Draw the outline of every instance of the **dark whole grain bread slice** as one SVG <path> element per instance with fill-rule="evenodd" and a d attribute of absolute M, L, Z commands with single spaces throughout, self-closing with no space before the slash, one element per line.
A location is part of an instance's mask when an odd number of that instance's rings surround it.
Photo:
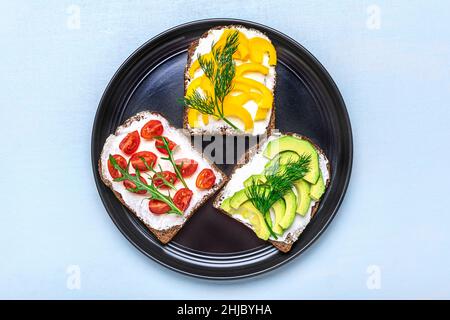
<path fill-rule="evenodd" d="M 217 30 L 235 28 L 244 28 L 251 31 L 253 30 L 265 35 L 265 33 L 259 30 L 248 28 L 242 25 L 229 25 L 225 26 L 218 26 L 210 29 L 201 35 L 200 38 L 192 42 L 189 47 L 187 53 L 187 62 L 185 67 L 184 76 L 184 95 L 186 95 L 187 86 L 190 80 L 189 71 L 190 66 L 194 60 L 194 54 L 197 47 L 199 43 L 200 39 L 206 38 L 211 30 Z M 190 135 L 212 134 L 235 135 L 245 135 L 245 133 L 237 132 L 231 128 L 227 126 L 221 127 L 219 132 L 207 132 L 206 130 L 199 128 L 190 128 L 188 120 L 188 108 L 184 108 L 183 124 L 183 128 L 189 131 Z M 275 103 L 276 87 L 277 77 L 275 72 L 274 83 L 274 91 L 273 93 L 274 97 L 269 121 L 266 130 L 266 134 L 269 135 L 275 127 Z"/>
<path fill-rule="evenodd" d="M 234 168 L 230 176 L 229 180 L 232 180 L 234 174 L 237 169 L 242 167 L 250 161 L 267 139 L 264 139 L 257 144 L 247 150 L 247 151 L 241 158 L 238 163 Z M 286 241 L 278 241 L 269 239 L 268 241 L 275 247 L 282 252 L 286 253 L 286 252 L 290 251 L 295 241 L 288 242 Z M 281 136 L 288 135 L 300 138 L 308 141 L 315 147 L 319 154 L 323 155 L 328 161 L 328 159 L 322 149 L 310 139 L 302 135 L 295 133 L 289 132 L 281 133 Z M 228 213 L 220 207 L 221 204 L 224 199 L 223 193 L 225 192 L 223 188 L 217 195 L 213 203 L 214 207 L 234 220 L 238 221 L 231 217 L 229 213 Z M 311 221 L 318 210 L 320 205 L 320 200 L 314 204 L 311 210 Z M 329 178 L 324 182 L 327 189 L 329 185 L 331 180 L 331 168 L 329 160 L 327 163 L 327 169 L 329 173 Z M 250 227 L 246 225 L 246 226 L 253 231 Z"/>
<path fill-rule="evenodd" d="M 206 160 L 212 169 L 221 176 L 221 181 L 213 186 L 209 195 L 206 195 L 198 202 L 195 205 L 186 216 L 186 219 L 183 224 L 173 226 L 167 229 L 161 230 L 156 229 L 147 223 L 136 213 L 135 209 L 129 206 L 124 200 L 121 193 L 116 191 L 114 189 L 109 177 L 105 176 L 102 169 L 102 158 L 105 150 L 103 149 L 98 162 L 99 174 L 104 184 L 109 187 L 119 201 L 132 213 L 152 232 L 161 243 L 165 244 L 172 240 L 172 239 L 182 228 L 197 210 L 199 208 L 223 186 L 228 181 L 228 177 L 213 163 L 207 159 Z M 147 113 L 164 117 L 161 113 L 148 111 L 144 111 L 137 114 L 128 119 L 120 126 L 115 131 L 114 135 L 118 134 L 120 128 L 125 128 L 130 126 L 133 122 L 141 120 L 145 115 Z M 168 121 L 169 126 L 173 128 Z"/>

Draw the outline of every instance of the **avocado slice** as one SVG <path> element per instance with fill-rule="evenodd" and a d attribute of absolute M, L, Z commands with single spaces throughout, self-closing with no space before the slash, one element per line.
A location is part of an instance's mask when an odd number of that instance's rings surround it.
<path fill-rule="evenodd" d="M 297 199 L 293 191 L 291 190 L 285 194 L 283 198 L 285 203 L 285 213 L 279 224 L 283 229 L 285 229 L 289 228 L 292 224 L 294 220 L 297 207 Z"/>
<path fill-rule="evenodd" d="M 245 201 L 235 212 L 241 215 L 246 219 L 251 219 L 253 215 L 259 212 L 252 204 L 250 201 Z"/>
<path fill-rule="evenodd" d="M 224 199 L 220 206 L 223 210 L 229 213 L 231 212 L 231 207 L 230 205 L 231 197 L 227 197 L 229 198 Z"/>
<path fill-rule="evenodd" d="M 300 155 L 309 155 L 310 159 L 309 172 L 302 178 L 312 184 L 316 183 L 318 179 L 320 170 L 319 165 L 318 154 L 313 145 L 309 141 L 291 136 L 286 135 L 274 140 L 270 141 L 267 146 L 263 154 L 266 158 L 272 159 L 278 154 L 285 151 L 292 151 Z"/>
<path fill-rule="evenodd" d="M 281 152 L 278 154 L 265 165 L 265 168 L 269 168 L 277 164 L 280 166 L 287 164 L 290 161 L 296 161 L 299 157 L 299 156 L 296 152 L 290 151 L 283 151 L 285 152 Z"/>
<path fill-rule="evenodd" d="M 230 204 L 231 208 L 236 209 L 238 209 L 244 202 L 248 200 L 247 194 L 245 189 L 241 189 L 243 190 L 238 191 L 231 196 Z"/>
<path fill-rule="evenodd" d="M 263 215 L 259 212 L 253 215 L 249 220 L 252 225 L 254 229 L 254 231 L 258 237 L 264 240 L 268 240 L 270 236 L 270 232 L 265 222 Z"/>
<path fill-rule="evenodd" d="M 269 239 L 270 235 L 270 231 L 266 224 L 263 214 L 258 211 L 253 205 L 250 201 L 245 201 L 241 206 L 238 211 L 244 218 L 248 219 L 252 226 L 254 231 L 258 237 L 264 240 Z M 269 225 L 271 224 L 269 219 Z"/>
<path fill-rule="evenodd" d="M 254 174 L 256 175 L 252 175 L 244 181 L 244 187 L 247 187 L 251 185 L 254 180 L 257 184 L 261 183 L 264 183 L 266 180 L 265 176 L 262 174 Z"/>
<path fill-rule="evenodd" d="M 283 218 L 285 214 L 286 209 L 286 205 L 284 199 L 280 199 L 274 203 L 272 207 L 275 216 L 275 220 L 273 224 L 271 227 L 273 231 L 274 232 L 279 235 L 282 235 L 284 231 L 283 232 L 283 228 L 280 225 L 280 223 Z"/>
<path fill-rule="evenodd" d="M 323 178 L 322 173 L 320 172 L 318 180 L 315 184 L 310 187 L 310 197 L 314 200 L 318 201 L 321 198 L 325 191 L 325 184 Z"/>
<path fill-rule="evenodd" d="M 302 179 L 294 183 L 295 187 L 297 191 L 297 199 L 298 201 L 296 211 L 299 214 L 303 216 L 308 212 L 310 205 L 311 201 L 310 192 L 310 186 L 307 182 Z"/>

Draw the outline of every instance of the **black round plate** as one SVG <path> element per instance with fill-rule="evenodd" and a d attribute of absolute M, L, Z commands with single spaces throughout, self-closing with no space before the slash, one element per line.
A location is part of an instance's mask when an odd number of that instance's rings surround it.
<path fill-rule="evenodd" d="M 107 87 L 100 102 L 94 122 L 92 136 L 92 164 L 97 187 L 104 205 L 113 221 L 128 240 L 146 255 L 169 268 L 186 274 L 205 278 L 222 279 L 233 279 L 256 275 L 275 268 L 291 260 L 305 250 L 325 229 L 336 213 L 345 193 L 350 177 L 352 161 L 352 132 L 347 112 L 342 98 L 335 84 L 325 69 L 306 49 L 289 37 L 271 28 L 248 21 L 225 19 L 213 19 L 192 22 L 170 29 L 147 42 L 131 55 L 118 70 Z M 98 160 L 105 140 L 123 121 L 141 110 L 151 110 L 161 112 L 177 127 L 182 127 L 182 109 L 177 100 L 183 96 L 183 79 L 188 45 L 211 27 L 231 24 L 238 24 L 258 29 L 266 33 L 275 45 L 278 55 L 276 101 L 276 128 L 285 132 L 295 132 L 308 136 L 322 148 L 330 159 L 332 172 L 331 183 L 316 215 L 288 254 L 283 254 L 267 243 L 260 240 L 246 227 L 212 208 L 212 199 L 196 212 L 175 238 L 167 245 L 161 245 L 149 231 L 118 201 L 110 190 L 101 182 L 97 169 Z M 221 165 L 222 169 L 228 174 L 232 171 L 232 165 Z"/>

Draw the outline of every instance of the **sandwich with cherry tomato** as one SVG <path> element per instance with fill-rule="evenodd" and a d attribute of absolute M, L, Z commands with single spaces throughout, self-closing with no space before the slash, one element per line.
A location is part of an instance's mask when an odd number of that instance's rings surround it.
<path fill-rule="evenodd" d="M 198 208 L 226 182 L 227 178 L 215 165 L 192 147 L 190 140 L 182 132 L 175 128 L 159 113 L 145 111 L 137 114 L 129 119 L 106 139 L 99 161 L 99 172 L 102 180 L 114 193 L 123 204 L 146 225 L 149 230 L 163 243 L 169 242 Z"/>

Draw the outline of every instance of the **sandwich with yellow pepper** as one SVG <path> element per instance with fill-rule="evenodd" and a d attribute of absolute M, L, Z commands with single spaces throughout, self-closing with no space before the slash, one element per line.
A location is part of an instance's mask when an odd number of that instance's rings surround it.
<path fill-rule="evenodd" d="M 188 59 L 185 71 L 185 95 L 183 101 L 185 107 L 184 126 L 191 134 L 231 134 L 236 135 L 243 134 L 258 135 L 268 133 L 273 129 L 275 121 L 274 102 L 274 92 L 276 81 L 276 75 L 277 53 L 269 38 L 260 31 L 237 25 L 212 28 L 189 46 L 188 53 Z"/>

